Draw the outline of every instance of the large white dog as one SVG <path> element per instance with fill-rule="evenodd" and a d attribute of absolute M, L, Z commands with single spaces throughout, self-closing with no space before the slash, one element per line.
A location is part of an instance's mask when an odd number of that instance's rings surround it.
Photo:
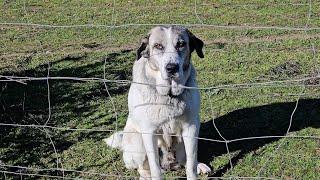
<path fill-rule="evenodd" d="M 186 167 L 187 179 L 196 179 L 199 172 L 209 172 L 210 168 L 204 164 L 197 161 L 197 140 L 200 123 L 199 117 L 200 97 L 198 89 L 187 89 L 182 86 L 197 87 L 195 70 L 191 62 L 191 53 L 195 51 L 200 58 L 204 57 L 202 50 L 204 43 L 185 28 L 177 26 L 159 26 L 152 29 L 147 37 L 142 40 L 142 44 L 137 51 L 137 57 L 133 67 L 133 82 L 130 88 L 128 97 L 129 115 L 124 130 L 116 133 L 104 141 L 111 147 L 122 149 L 123 153 L 123 158 L 127 168 L 137 168 L 141 179 L 162 179 L 161 168 L 171 168 L 181 165 Z"/>

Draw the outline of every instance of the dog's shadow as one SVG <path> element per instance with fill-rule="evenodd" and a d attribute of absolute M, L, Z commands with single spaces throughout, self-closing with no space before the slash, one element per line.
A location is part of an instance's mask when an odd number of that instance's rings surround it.
<path fill-rule="evenodd" d="M 290 117 L 297 102 L 288 102 L 286 103 L 278 103 L 256 107 L 248 108 L 237 110 L 215 119 L 214 121 L 221 134 L 225 139 L 230 140 L 249 137 L 274 136 L 278 136 L 285 135 L 290 123 Z M 292 125 L 290 131 L 297 131 L 309 127 L 320 128 L 320 99 L 303 99 L 299 101 L 298 107 L 294 115 Z M 250 152 L 255 150 L 264 145 L 278 140 L 280 138 L 263 138 L 261 139 L 251 139 L 231 142 L 227 144 L 230 152 L 240 151 L 236 156 L 232 157 L 231 161 L 233 165 L 236 165 L 240 159 Z M 216 157 L 227 153 L 226 147 L 225 143 L 214 142 L 205 140 L 199 140 L 198 157 L 199 161 L 208 164 Z M 201 138 L 206 138 L 219 140 L 223 140 L 218 133 L 213 124 L 213 120 L 211 120 L 201 124 L 200 135 Z M 214 176 L 221 176 L 230 168 L 230 164 L 226 164 L 225 166 L 214 172 Z"/>

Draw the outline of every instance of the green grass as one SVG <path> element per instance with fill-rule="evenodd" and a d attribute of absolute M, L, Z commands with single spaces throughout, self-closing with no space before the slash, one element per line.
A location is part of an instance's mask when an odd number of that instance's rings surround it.
<path fill-rule="evenodd" d="M 309 8 L 308 1 L 264 1 L 260 0 L 240 1 L 197 1 L 197 9 L 198 19 L 195 14 L 194 1 L 158 1 L 154 2 L 134 1 L 117 1 L 115 5 L 110 1 L 0 1 L 1 9 L 0 18 L 2 22 L 14 22 L 59 25 L 100 24 L 106 25 L 167 23 L 190 24 L 200 24 L 199 18 L 205 24 L 241 26 L 272 26 L 305 27 Z M 132 26 L 113 28 L 100 27 L 48 28 L 0 25 L 0 74 L 5 75 L 41 77 L 47 76 L 47 63 L 50 62 L 50 76 L 87 77 L 103 78 L 104 59 L 106 59 L 106 78 L 116 80 L 131 79 L 131 71 L 139 41 L 152 26 Z M 205 42 L 205 58 L 201 59 L 194 55 L 193 62 L 198 73 L 197 79 L 200 87 L 205 87 L 239 83 L 251 83 L 300 78 L 313 75 L 319 72 L 320 58 L 318 51 L 320 49 L 319 30 L 307 31 L 298 31 L 267 29 L 228 29 L 208 27 L 191 27 L 191 31 Z M 137 172 L 126 170 L 119 151 L 108 148 L 101 140 L 111 134 L 107 131 L 74 131 L 54 129 L 32 128 L 0 126 L 0 161 L 5 164 L 44 169 L 57 167 L 56 158 L 61 158 L 58 167 L 72 170 L 102 173 L 111 175 L 136 176 Z M 222 135 L 228 139 L 236 139 L 244 137 L 274 135 L 284 135 L 289 125 L 289 121 L 298 96 L 302 91 L 302 87 L 256 87 L 245 89 L 201 90 L 201 119 L 202 123 L 200 136 L 213 139 L 221 139 L 212 124 L 213 117 Z M 320 179 L 320 139 L 300 138 L 272 138 L 268 139 L 245 140 L 229 143 L 230 157 L 224 144 L 205 141 L 199 141 L 199 160 L 211 165 L 213 172 L 208 176 L 239 177 L 265 177 L 287 179 Z M 124 126 L 128 112 L 127 107 L 127 92 L 130 85 L 124 84 L 106 83 L 112 99 L 108 95 L 103 83 L 60 80 L 49 80 L 50 88 L 51 116 L 48 126 L 84 129 L 120 129 Z M 0 122 L 14 124 L 44 124 L 48 118 L 48 94 L 46 81 L 28 81 L 26 85 L 13 82 L 0 82 Z M 320 92 L 318 87 L 307 87 L 303 92 L 294 116 L 290 135 L 301 136 L 320 136 Z M 320 27 L 320 1 L 312 1 L 311 17 L 307 27 Z M 64 172 L 64 176 L 98 179 L 107 178 L 99 175 L 74 172 Z M 63 176 L 61 171 L 53 171 L 24 170 L 20 172 Z M 165 177 L 185 176 L 183 169 L 176 172 L 167 172 Z M 319 79 L 304 82 L 309 85 L 319 85 Z M 0 166 L 0 170 L 18 171 L 20 169 Z M 20 176 L 6 174 L 7 178 L 14 179 Z M 50 141 L 50 137 L 58 153 L 56 154 Z M 311 48 L 312 44 L 317 53 L 313 54 Z M 24 176 L 28 179 L 35 179 L 35 176 Z M 114 112 L 113 101 L 117 113 Z M 232 169 L 229 162 L 231 157 Z"/>

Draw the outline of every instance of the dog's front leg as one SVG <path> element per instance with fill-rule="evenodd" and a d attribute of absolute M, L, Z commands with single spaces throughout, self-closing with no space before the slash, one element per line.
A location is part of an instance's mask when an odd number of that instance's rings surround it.
<path fill-rule="evenodd" d="M 148 160 L 151 174 L 151 178 L 154 180 L 158 180 L 162 179 L 161 169 L 160 167 L 159 160 L 159 156 L 157 144 L 157 138 L 155 134 L 155 130 L 152 130 L 148 129 L 150 130 L 145 130 L 142 132 L 143 144 L 144 144 L 147 155 Z"/>
<path fill-rule="evenodd" d="M 186 169 L 187 179 L 197 179 L 197 146 L 198 142 L 196 137 L 198 137 L 199 128 L 200 124 L 199 122 L 192 122 L 192 124 L 189 124 L 189 123 L 184 126 L 182 134 L 185 147 L 186 155 Z"/>

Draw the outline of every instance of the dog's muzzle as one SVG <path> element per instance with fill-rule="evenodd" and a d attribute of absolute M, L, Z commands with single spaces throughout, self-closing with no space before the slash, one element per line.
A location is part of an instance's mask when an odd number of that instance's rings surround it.
<path fill-rule="evenodd" d="M 166 65 L 166 72 L 169 78 L 173 78 L 177 76 L 177 74 L 179 71 L 179 64 L 174 63 L 170 63 Z"/>

